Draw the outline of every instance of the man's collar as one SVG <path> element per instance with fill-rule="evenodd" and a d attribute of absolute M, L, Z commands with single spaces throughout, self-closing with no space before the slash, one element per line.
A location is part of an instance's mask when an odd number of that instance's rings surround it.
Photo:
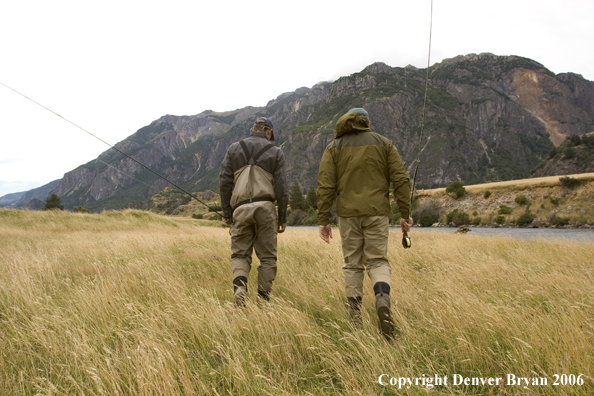
<path fill-rule="evenodd" d="M 258 137 L 263 138 L 268 140 L 265 132 L 262 131 L 260 132 L 251 131 L 250 136 Z"/>

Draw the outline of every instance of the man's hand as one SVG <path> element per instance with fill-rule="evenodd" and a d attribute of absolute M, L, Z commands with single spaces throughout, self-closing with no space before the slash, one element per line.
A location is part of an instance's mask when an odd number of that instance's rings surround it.
<path fill-rule="evenodd" d="M 411 218 L 408 219 L 408 222 L 406 219 L 402 218 L 400 220 L 401 228 L 403 233 L 407 233 L 410 231 L 410 227 L 411 227 L 413 223 L 413 219 Z"/>
<path fill-rule="evenodd" d="M 286 227 L 286 223 L 278 223 L 278 225 L 277 232 L 279 233 L 283 233 L 285 231 Z"/>
<path fill-rule="evenodd" d="M 319 227 L 319 234 L 320 236 L 326 243 L 330 243 L 330 239 L 332 238 L 332 230 L 330 225 L 322 226 L 321 224 Z"/>
<path fill-rule="evenodd" d="M 227 218 L 223 217 L 222 220 L 224 222 L 227 224 L 231 225 L 233 221 L 233 219 L 231 218 Z"/>

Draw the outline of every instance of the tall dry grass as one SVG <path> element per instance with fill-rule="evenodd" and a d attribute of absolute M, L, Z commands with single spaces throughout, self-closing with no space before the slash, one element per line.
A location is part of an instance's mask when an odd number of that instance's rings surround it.
<path fill-rule="evenodd" d="M 389 252 L 392 265 L 394 314 L 403 334 L 397 341 L 388 344 L 377 333 L 371 285 L 366 282 L 363 329 L 350 326 L 344 297 L 339 239 L 326 246 L 312 230 L 290 230 L 279 236 L 279 267 L 271 306 L 250 305 L 244 310 L 232 307 L 229 236 L 226 229 L 195 221 L 165 217 L 136 211 L 109 212 L 98 215 L 0 210 L 0 395 L 282 395 L 469 394 L 592 394 L 594 357 L 594 243 L 543 240 L 527 241 L 466 235 L 414 234 L 413 249 L 402 250 L 398 234 L 391 235 Z M 525 377 L 549 377 L 548 386 L 445 386 L 429 389 L 420 385 L 405 389 L 377 384 L 382 373 L 397 377 L 447 376 L 500 377 L 510 373 Z M 584 374 L 585 385 L 552 386 L 554 374 Z M 255 295 L 256 269 L 250 278 L 250 297 Z"/>

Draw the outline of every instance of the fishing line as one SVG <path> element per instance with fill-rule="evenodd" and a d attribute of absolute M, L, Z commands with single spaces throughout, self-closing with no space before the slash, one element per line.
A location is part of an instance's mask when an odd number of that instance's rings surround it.
<path fill-rule="evenodd" d="M 148 184 L 123 171 L 108 163 L 97 158 L 95 161 L 98 161 L 104 164 L 108 167 L 113 169 L 118 172 L 119 172 L 124 175 L 129 177 L 134 180 L 150 188 L 151 186 Z"/>
<path fill-rule="evenodd" d="M 122 151 L 85 129 L 71 121 L 45 106 L 38 102 L 30 98 L 18 91 L 12 88 L 1 82 L 0 84 L 21 96 L 27 99 L 48 111 L 54 114 L 79 129 L 85 132 L 108 146 L 123 155 L 167 182 L 189 196 L 208 208 L 209 210 L 214 212 L 222 218 L 224 217 L 218 211 L 214 210 L 207 204 L 198 198 L 194 195 L 188 192 L 157 172 L 142 163 L 129 155 Z"/>
<path fill-rule="evenodd" d="M 431 0 L 430 20 L 429 39 L 428 54 L 427 59 L 426 80 L 424 98 L 422 115 L 421 126 L 421 130 L 419 138 L 419 148 L 416 160 L 416 165 L 414 174 L 413 179 L 413 183 L 411 191 L 409 212 L 407 220 L 411 217 L 412 207 L 412 203 L 416 184 L 416 180 L 420 161 L 420 155 L 422 151 L 421 145 L 424 129 L 426 110 L 428 86 L 430 66 L 430 60 L 432 36 L 433 1 Z M 402 242 L 403 248 L 410 248 L 412 244 L 410 236 L 408 238 L 408 233 L 404 231 Z"/>

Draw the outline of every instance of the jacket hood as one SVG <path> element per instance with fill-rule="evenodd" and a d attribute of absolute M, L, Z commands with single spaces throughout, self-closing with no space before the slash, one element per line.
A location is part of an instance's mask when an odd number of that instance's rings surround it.
<path fill-rule="evenodd" d="M 343 136 L 347 134 L 363 132 L 370 132 L 371 130 L 369 127 L 369 121 L 359 113 L 347 113 L 339 118 L 336 125 L 336 134 L 335 139 Z"/>

